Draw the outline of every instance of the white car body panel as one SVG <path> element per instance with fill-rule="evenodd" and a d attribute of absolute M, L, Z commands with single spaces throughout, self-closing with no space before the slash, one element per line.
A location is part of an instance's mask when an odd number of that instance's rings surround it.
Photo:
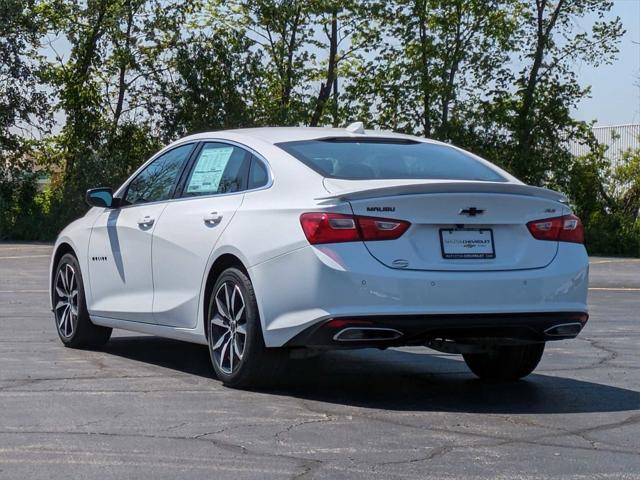
<path fill-rule="evenodd" d="M 260 295 L 262 316 L 269 320 L 264 325 L 265 340 L 269 346 L 280 346 L 320 319 L 374 315 L 392 315 L 545 312 L 567 312 L 586 311 L 585 302 L 588 284 L 587 256 L 581 245 L 562 243 L 560 247 L 562 261 L 554 261 L 548 267 L 540 269 L 490 272 L 428 272 L 390 269 L 376 261 L 361 244 L 338 244 L 304 248 L 252 268 L 250 274 L 257 291 L 267 291 L 267 295 Z M 273 286 L 273 278 L 279 278 L 277 286 Z"/>
<path fill-rule="evenodd" d="M 127 207 L 118 209 L 108 209 L 100 214 L 93 225 L 89 243 L 89 265 L 87 283 L 92 292 L 91 299 L 88 303 L 91 312 L 95 315 L 125 320 L 154 323 L 152 311 L 154 288 L 152 270 L 152 245 L 155 228 L 166 204 L 153 204 Z M 154 222 L 143 228 L 137 223 L 145 218 Z"/>
<path fill-rule="evenodd" d="M 155 323 L 162 325 L 189 328 L 196 327 L 201 286 L 207 273 L 205 269 L 209 257 L 220 237 L 231 222 L 243 199 L 244 193 L 207 197 L 198 197 L 174 201 L 168 203 L 154 231 L 152 262 L 152 269 L 154 282 L 153 315 Z"/>
<path fill-rule="evenodd" d="M 66 227 L 57 239 L 51 264 L 52 276 L 60 245 L 68 245 L 77 255 L 85 280 L 87 304 L 93 323 L 205 344 L 206 281 L 214 262 L 223 255 L 234 255 L 246 268 L 256 293 L 266 346 L 279 347 L 310 326 L 336 316 L 543 312 L 587 312 L 588 262 L 584 245 L 533 240 L 526 228 L 526 221 L 570 213 L 562 194 L 526 185 L 500 169 L 479 158 L 505 178 L 506 182 L 387 180 L 358 181 L 326 179 L 278 147 L 274 143 L 336 136 L 359 137 L 342 129 L 268 128 L 197 134 L 174 143 L 150 159 L 132 177 L 168 149 L 184 143 L 202 141 L 228 142 L 252 152 L 267 165 L 272 179 L 266 188 L 218 196 L 178 199 L 115 210 L 93 207 L 85 216 Z M 345 243 L 310 246 L 299 223 L 300 213 L 318 211 L 409 219 L 413 229 L 395 241 Z M 447 262 L 420 247 L 433 241 L 437 229 L 454 225 L 450 219 L 472 203 L 487 210 L 487 217 L 464 220 L 464 224 L 504 226 L 504 231 L 496 233 L 496 248 L 508 255 L 494 260 Z M 109 236 L 108 222 L 131 227 L 131 234 L 118 238 L 119 246 Z M 401 138 L 438 143 L 405 135 L 366 131 L 365 137 Z M 137 218 L 145 215 L 156 217 L 152 228 L 138 231 Z M 221 222 L 210 227 L 202 219 L 213 211 L 223 216 Z M 391 203 L 396 211 L 372 213 L 366 207 Z M 388 267 L 396 257 L 409 261 L 406 269 Z M 127 183 L 114 194 L 122 196 Z M 106 261 L 91 260 L 104 255 Z"/>

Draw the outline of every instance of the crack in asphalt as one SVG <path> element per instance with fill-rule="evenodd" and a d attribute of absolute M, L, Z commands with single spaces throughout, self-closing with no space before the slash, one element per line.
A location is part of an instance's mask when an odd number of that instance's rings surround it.
<path fill-rule="evenodd" d="M 317 419 L 305 420 L 294 423 L 288 426 L 284 429 L 278 432 L 273 435 L 274 439 L 280 444 L 284 444 L 285 443 L 280 437 L 286 433 L 288 433 L 297 428 L 304 425 L 316 423 L 324 423 L 333 421 L 333 416 L 329 416 L 325 415 L 325 418 Z"/>
<path fill-rule="evenodd" d="M 350 416 L 366 420 L 372 420 L 383 423 L 424 431 L 429 431 L 451 435 L 456 434 L 495 441 L 488 443 L 478 443 L 462 446 L 451 446 L 452 450 L 481 447 L 494 447 L 520 443 L 533 445 L 591 451 L 595 450 L 618 454 L 625 454 L 640 456 L 640 452 L 636 450 L 620 449 L 618 445 L 611 445 L 599 440 L 596 442 L 611 448 L 592 447 L 588 448 L 576 445 L 566 445 L 545 441 L 568 436 L 579 436 L 595 432 L 619 428 L 640 423 L 640 414 L 633 414 L 622 420 L 580 429 L 564 429 L 556 427 L 540 426 L 542 428 L 555 430 L 556 433 L 538 435 L 528 438 L 515 438 L 483 433 L 454 430 L 441 427 L 426 427 L 409 424 L 386 418 L 381 418 L 375 415 L 350 412 Z M 335 413 L 317 408 L 310 407 L 307 402 L 303 400 L 302 405 L 311 411 L 328 415 L 335 415 Z M 591 439 L 584 438 L 588 443 L 592 443 Z M 443 455 L 449 452 L 442 452 Z"/>

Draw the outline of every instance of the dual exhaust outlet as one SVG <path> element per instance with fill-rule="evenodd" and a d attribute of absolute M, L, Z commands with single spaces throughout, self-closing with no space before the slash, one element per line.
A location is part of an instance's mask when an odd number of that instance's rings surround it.
<path fill-rule="evenodd" d="M 369 327 L 351 326 L 342 329 L 332 337 L 334 341 L 347 343 L 354 342 L 374 342 L 379 341 L 381 342 L 397 340 L 404 335 L 401 331 L 391 328 L 383 327 Z M 544 330 L 544 336 L 549 338 L 558 337 L 574 337 L 579 334 L 583 326 L 581 322 L 572 322 L 554 325 Z"/>

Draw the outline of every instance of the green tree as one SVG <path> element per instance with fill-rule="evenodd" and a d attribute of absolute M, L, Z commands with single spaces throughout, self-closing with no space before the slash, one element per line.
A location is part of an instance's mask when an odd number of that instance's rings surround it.
<path fill-rule="evenodd" d="M 57 93 L 57 108 L 65 115 L 65 123 L 60 133 L 49 140 L 49 147 L 42 150 L 41 159 L 55 172 L 53 185 L 52 228 L 56 229 L 84 211 L 82 200 L 86 188 L 99 185 L 117 186 L 159 146 L 158 136 L 152 129 L 153 123 L 148 111 L 149 105 L 148 80 L 159 66 L 148 60 L 149 56 L 157 54 L 157 44 L 166 45 L 181 35 L 180 25 L 187 9 L 163 0 L 96 0 L 87 2 L 63 0 L 43 3 L 52 33 L 62 37 L 68 42 L 70 52 L 67 58 L 60 56 L 48 68 L 48 80 Z"/>
<path fill-rule="evenodd" d="M 241 32 L 252 42 L 254 52 L 263 55 L 262 68 L 256 73 L 261 77 L 254 91 L 252 110 L 257 123 L 267 125 L 297 125 L 305 121 L 307 112 L 308 94 L 306 82 L 310 75 L 310 63 L 316 57 L 309 47 L 313 32 L 311 19 L 312 10 L 309 4 L 298 0 L 256 0 L 252 1 L 236 0 L 209 0 L 202 24 L 204 27 L 229 29 Z"/>
<path fill-rule="evenodd" d="M 165 69 L 155 69 L 150 87 L 152 93 L 149 97 L 157 127 L 163 139 L 168 141 L 187 134 L 203 131 L 250 126 L 255 123 L 255 114 L 252 103 L 256 90 L 260 88 L 260 55 L 251 50 L 252 43 L 247 37 L 235 31 L 217 28 L 204 31 L 197 30 L 188 37 L 177 41 L 173 49 L 165 55 Z M 157 62 L 152 56 L 149 61 Z"/>
<path fill-rule="evenodd" d="M 370 26 L 371 45 L 380 44 L 375 57 L 363 65 L 359 82 L 350 89 L 351 97 L 361 111 L 369 109 L 367 117 L 374 117 L 381 127 L 447 140 L 453 138 L 452 124 L 464 126 L 466 110 L 482 96 L 485 86 L 490 83 L 507 59 L 514 26 L 513 1 L 460 0 L 400 0 L 395 2 L 380 2 L 372 10 L 377 18 Z"/>
<path fill-rule="evenodd" d="M 515 76 L 516 94 L 505 93 L 505 102 L 497 102 L 509 110 L 507 127 L 513 134 L 514 147 L 506 163 L 515 175 L 536 184 L 553 181 L 553 172 L 562 172 L 570 161 L 567 155 L 567 144 L 570 139 L 580 136 L 585 128 L 571 117 L 571 108 L 589 94 L 589 88 L 581 86 L 575 70 L 575 64 L 596 66 L 613 62 L 618 51 L 617 45 L 624 31 L 618 17 L 608 21 L 603 18 L 614 2 L 605 0 L 538 0 L 532 1 L 522 1 L 519 19 L 522 25 L 516 47 L 518 63 L 524 66 Z M 578 21 L 588 15 L 596 16 L 598 20 L 586 31 L 579 31 Z"/>
<path fill-rule="evenodd" d="M 8 236 L 27 238 L 34 233 L 31 229 L 33 215 L 38 211 L 36 179 L 33 162 L 33 140 L 46 132 L 49 125 L 49 107 L 46 93 L 40 82 L 40 64 L 42 60 L 37 51 L 42 32 L 34 1 L 19 0 L 0 0 L 0 240 Z"/>

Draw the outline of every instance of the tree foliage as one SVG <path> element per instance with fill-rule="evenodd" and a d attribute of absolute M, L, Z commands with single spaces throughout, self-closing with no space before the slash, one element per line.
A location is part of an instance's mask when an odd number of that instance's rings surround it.
<path fill-rule="evenodd" d="M 370 127 L 406 132 L 459 144 L 503 166 L 525 181 L 566 190 L 590 227 L 600 218 L 617 218 L 619 232 L 628 231 L 637 214 L 636 156 L 630 155 L 622 170 L 611 168 L 590 134 L 590 126 L 571 117 L 573 108 L 589 94 L 589 87 L 580 83 L 575 65 L 599 66 L 614 61 L 623 29 L 619 18 L 610 18 L 611 0 L 198 0 L 0 0 L 0 185 L 0 236 L 52 238 L 60 227 L 83 212 L 82 193 L 93 185 L 118 185 L 159 146 L 187 134 L 216 129 L 273 125 L 341 125 L 361 119 Z M 591 144 L 594 154 L 577 160 L 568 153 L 570 140 Z M 39 192 L 35 182 L 34 163 L 52 178 L 46 190 Z M 21 220 L 38 213 L 49 220 L 31 232 Z M 57 119 L 49 132 L 50 118 Z M 596 235 L 588 234 L 592 246 Z"/>
<path fill-rule="evenodd" d="M 30 140 L 34 132 L 39 133 L 46 132 L 49 112 L 46 94 L 39 81 L 41 70 L 41 60 L 36 47 L 42 33 L 38 17 L 34 15 L 34 2 L 19 0 L 0 0 L 0 240 L 12 232 L 16 236 L 30 236 L 28 222 L 29 217 L 37 207 L 35 199 L 37 175 L 34 171 L 32 152 L 33 144 Z"/>

